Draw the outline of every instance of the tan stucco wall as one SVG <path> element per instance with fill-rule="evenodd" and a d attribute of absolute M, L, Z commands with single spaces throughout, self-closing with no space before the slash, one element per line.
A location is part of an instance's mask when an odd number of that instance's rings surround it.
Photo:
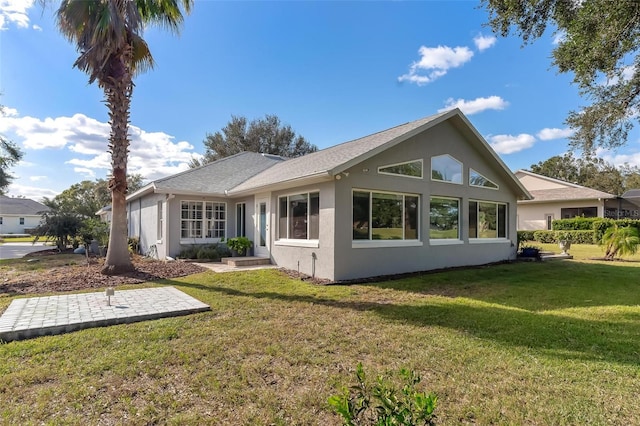
<path fill-rule="evenodd" d="M 518 203 L 518 219 L 517 228 L 520 230 L 542 230 L 547 229 L 546 221 L 545 219 L 547 214 L 552 214 L 554 219 L 562 219 L 561 212 L 561 208 L 572 208 L 597 207 L 598 211 L 598 217 L 604 217 L 604 201 L 571 201 L 540 203 Z"/>

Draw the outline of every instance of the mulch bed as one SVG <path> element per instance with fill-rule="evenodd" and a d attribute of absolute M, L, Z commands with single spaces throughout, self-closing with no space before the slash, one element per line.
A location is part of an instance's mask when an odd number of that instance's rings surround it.
<path fill-rule="evenodd" d="M 137 284 L 145 282 L 180 277 L 202 272 L 207 270 L 195 264 L 175 261 L 167 262 L 149 259 L 136 255 L 132 260 L 135 270 L 127 274 L 114 276 L 107 276 L 100 273 L 104 258 L 90 258 L 90 265 L 72 265 L 53 268 L 46 271 L 37 271 L 22 273 L 13 278 L 0 278 L 0 294 L 35 294 L 74 291 L 86 289 L 112 287 L 125 284 Z M 46 250 L 33 253 L 26 256 L 35 258 L 61 253 L 57 250 Z"/>

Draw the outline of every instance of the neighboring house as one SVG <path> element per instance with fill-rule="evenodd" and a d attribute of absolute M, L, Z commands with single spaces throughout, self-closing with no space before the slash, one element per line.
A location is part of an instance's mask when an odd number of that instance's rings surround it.
<path fill-rule="evenodd" d="M 621 197 L 601 191 L 541 175 L 525 170 L 517 170 L 515 175 L 534 198 L 530 200 L 518 200 L 518 230 L 550 230 L 554 219 L 566 219 L 581 216 L 585 217 L 628 218 L 640 219 L 637 204 L 633 204 L 630 191 Z M 636 203 L 640 202 L 640 198 L 636 198 Z"/>
<path fill-rule="evenodd" d="M 176 257 L 184 245 L 214 243 L 233 236 L 244 235 L 254 241 L 254 255 L 270 258 L 272 263 L 313 276 L 338 281 L 459 266 L 482 264 L 516 258 L 516 200 L 530 198 L 529 194 L 463 114 L 454 109 L 287 161 L 279 157 L 245 152 L 153 182 L 127 197 L 130 236 L 139 236 L 143 253 L 156 244 L 159 257 Z"/>
<path fill-rule="evenodd" d="M 42 213 L 51 210 L 46 206 L 33 200 L 24 198 L 16 198 L 0 195 L 0 234 L 27 234 L 32 230 L 39 225 L 42 218 Z"/>
<path fill-rule="evenodd" d="M 111 205 L 109 205 L 103 207 L 94 214 L 98 216 L 99 216 L 100 221 L 108 223 L 112 222 L 111 221 L 112 213 L 111 209 L 112 211 Z"/>

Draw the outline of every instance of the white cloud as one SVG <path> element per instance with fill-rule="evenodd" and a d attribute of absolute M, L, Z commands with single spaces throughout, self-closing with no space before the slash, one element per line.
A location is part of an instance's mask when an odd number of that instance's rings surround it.
<path fill-rule="evenodd" d="M 619 167 L 626 164 L 633 167 L 640 167 L 640 152 L 631 153 L 625 154 L 613 154 L 609 151 L 600 149 L 596 151 L 596 156 L 603 158 L 607 162 Z"/>
<path fill-rule="evenodd" d="M 534 136 L 527 134 L 520 134 L 516 136 L 510 135 L 495 135 L 488 138 L 490 144 L 495 151 L 499 154 L 509 154 L 521 151 L 530 148 L 535 144 L 536 140 Z"/>
<path fill-rule="evenodd" d="M 29 180 L 35 182 L 45 180 L 47 180 L 48 177 L 46 176 L 31 176 L 30 175 Z"/>
<path fill-rule="evenodd" d="M 553 45 L 557 45 L 566 40 L 566 32 L 562 30 L 561 30 L 559 31 L 558 31 L 554 34 L 552 42 Z"/>
<path fill-rule="evenodd" d="M 488 96 L 490 97 L 478 98 L 471 100 L 457 99 L 449 98 L 445 103 L 445 107 L 438 110 L 438 112 L 443 112 L 455 108 L 459 108 L 465 115 L 472 115 L 489 109 L 498 110 L 502 110 L 510 104 L 498 96 Z"/>
<path fill-rule="evenodd" d="M 419 61 L 415 62 L 411 65 L 408 73 L 398 77 L 398 81 L 402 82 L 407 81 L 421 86 L 431 82 L 445 75 L 450 68 L 456 68 L 461 66 L 472 58 L 474 53 L 467 47 L 457 47 L 453 48 L 446 46 L 430 47 L 422 46 L 418 49 L 421 57 Z"/>
<path fill-rule="evenodd" d="M 83 174 L 86 178 L 91 179 L 95 178 L 95 174 L 94 170 L 86 168 L 79 167 L 75 167 L 73 171 L 79 174 Z"/>
<path fill-rule="evenodd" d="M 8 108 L 10 107 L 3 106 L 0 111 L 0 117 L 13 117 L 18 116 L 18 113 L 17 109 L 13 108 Z"/>
<path fill-rule="evenodd" d="M 496 37 L 492 36 L 484 36 L 480 34 L 473 39 L 473 40 L 477 49 L 481 52 L 491 47 L 495 44 L 497 40 Z"/>
<path fill-rule="evenodd" d="M 34 28 L 34 30 L 42 32 L 43 31 L 42 27 L 41 27 L 38 25 L 34 24 L 32 27 L 33 30 Z"/>
<path fill-rule="evenodd" d="M 17 184 L 13 183 L 8 186 L 7 193 L 8 195 L 14 197 L 22 196 L 36 201 L 41 201 L 43 197 L 52 198 L 59 194 L 61 192 L 46 188 L 39 187 Z"/>
<path fill-rule="evenodd" d="M 544 128 L 536 135 L 540 140 L 545 141 L 566 138 L 572 136 L 574 132 L 572 129 L 568 128 L 561 129 L 557 128 Z"/>
<path fill-rule="evenodd" d="M 79 113 L 70 117 L 61 117 L 41 119 L 32 117 L 0 117 L 0 132 L 13 132 L 19 138 L 26 149 L 39 150 L 53 149 L 68 150 L 70 156 L 64 163 L 75 166 L 74 170 L 84 177 L 107 175 L 111 169 L 111 158 L 107 151 L 110 129 L 110 125 Z M 188 169 L 188 165 L 192 157 L 200 155 L 193 151 L 195 147 L 186 141 L 175 142 L 173 137 L 163 132 L 148 132 L 135 126 L 131 125 L 128 169 L 128 173 L 139 173 L 147 180 L 152 180 Z"/>
<path fill-rule="evenodd" d="M 15 25 L 19 28 L 29 28 L 29 17 L 27 11 L 34 5 L 34 0 L 0 0 L 0 30 L 7 30 L 11 23 Z"/>
<path fill-rule="evenodd" d="M 610 86 L 618 84 L 621 79 L 623 83 L 624 82 L 628 82 L 633 76 L 635 72 L 635 66 L 631 65 L 622 68 L 618 74 L 605 79 L 605 80 L 602 84 L 606 86 Z"/>

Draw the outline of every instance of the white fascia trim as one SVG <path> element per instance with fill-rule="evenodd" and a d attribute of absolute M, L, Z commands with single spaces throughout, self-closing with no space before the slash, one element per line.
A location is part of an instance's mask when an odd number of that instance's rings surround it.
<path fill-rule="evenodd" d="M 319 240 L 312 240 L 290 239 L 279 239 L 274 242 L 274 246 L 283 246 L 300 247 L 315 248 L 319 248 Z"/>

